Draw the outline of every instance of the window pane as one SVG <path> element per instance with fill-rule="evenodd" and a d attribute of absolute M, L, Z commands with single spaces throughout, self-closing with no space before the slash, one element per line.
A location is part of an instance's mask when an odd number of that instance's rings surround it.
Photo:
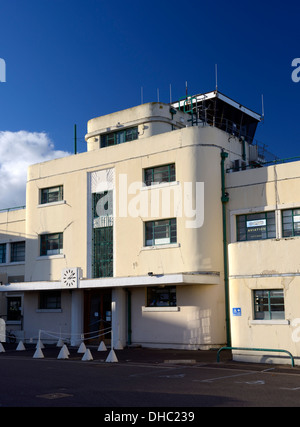
<path fill-rule="evenodd" d="M 237 216 L 237 241 L 254 240 L 258 240 L 276 237 L 275 212 L 274 211 L 270 212 L 267 212 L 242 215 Z"/>
<path fill-rule="evenodd" d="M 56 186 L 58 187 L 54 187 L 46 188 L 41 190 L 41 199 L 40 203 L 43 204 L 48 203 L 52 203 L 58 201 L 63 200 L 63 186 Z"/>
<path fill-rule="evenodd" d="M 176 298 L 176 287 L 169 286 L 163 287 L 165 288 L 155 287 L 147 288 L 147 306 L 154 307 L 175 306 L 177 305 Z"/>
<path fill-rule="evenodd" d="M 287 237 L 298 236 L 300 235 L 300 209 L 289 209 L 291 210 L 286 210 L 282 211 L 282 233 L 283 237 Z"/>
<path fill-rule="evenodd" d="M 11 244 L 11 262 L 20 262 L 25 261 L 25 242 L 16 242 Z"/>
<path fill-rule="evenodd" d="M 114 145 L 119 144 L 137 139 L 138 137 L 138 129 L 139 128 L 135 127 L 133 128 L 125 129 L 121 131 L 112 132 L 107 134 L 101 135 L 101 148 Z"/>
<path fill-rule="evenodd" d="M 145 242 L 146 246 L 159 245 L 173 243 L 177 243 L 177 235 L 176 218 L 172 219 L 164 220 L 145 222 Z"/>
<path fill-rule="evenodd" d="M 153 184 L 157 184 L 165 182 L 170 182 L 175 181 L 175 164 L 166 164 L 168 165 L 164 165 L 151 168 L 145 169 L 145 183 L 147 186 Z"/>
<path fill-rule="evenodd" d="M 47 292 L 43 291 L 45 292 L 40 292 L 40 304 L 39 308 L 42 309 L 60 309 L 61 307 L 61 292 L 59 291 L 51 291 Z"/>
<path fill-rule="evenodd" d="M 7 300 L 7 320 L 10 321 L 16 321 L 21 319 L 21 297 L 8 297 Z"/>
<path fill-rule="evenodd" d="M 0 263 L 6 263 L 6 244 L 0 244 Z"/>
<path fill-rule="evenodd" d="M 257 319 L 267 320 L 274 319 L 285 319 L 284 302 L 284 297 L 283 290 L 264 290 L 262 291 L 254 291 L 254 318 Z"/>
<path fill-rule="evenodd" d="M 51 234 L 41 235 L 40 240 L 40 255 L 42 256 L 49 255 L 53 255 L 62 253 L 63 247 L 63 234 L 61 233 L 53 233 L 55 234 Z"/>

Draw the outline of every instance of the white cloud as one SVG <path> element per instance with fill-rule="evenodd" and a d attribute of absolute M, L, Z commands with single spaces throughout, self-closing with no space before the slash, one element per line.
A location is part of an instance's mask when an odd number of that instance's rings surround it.
<path fill-rule="evenodd" d="M 27 169 L 29 165 L 65 156 L 71 154 L 64 151 L 56 150 L 53 143 L 47 134 L 43 133 L 22 131 L 17 132 L 1 131 L 0 134 L 0 209 L 25 205 L 26 197 L 26 189 Z"/>

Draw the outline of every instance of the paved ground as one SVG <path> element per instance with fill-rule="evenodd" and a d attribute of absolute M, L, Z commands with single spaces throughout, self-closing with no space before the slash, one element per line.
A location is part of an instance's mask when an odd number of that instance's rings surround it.
<path fill-rule="evenodd" d="M 93 360 L 82 361 L 83 354 L 78 354 L 76 349 L 69 348 L 70 354 L 67 359 L 57 359 L 60 348 L 48 346 L 42 350 L 44 358 L 34 358 L 35 346 L 26 346 L 26 351 L 16 351 L 16 345 L 4 345 L 6 352 L 0 354 L 0 407 L 77 407 L 97 407 L 98 421 L 122 421 L 115 418 L 124 414 L 129 417 L 129 413 L 138 417 L 138 421 L 133 418 L 125 420 L 135 424 L 142 423 L 152 417 L 157 422 L 158 410 L 171 421 L 176 415 L 182 421 L 188 416 L 199 422 L 201 415 L 200 407 L 221 407 L 300 406 L 300 368 L 286 365 L 246 364 L 232 361 L 230 351 L 223 351 L 217 364 L 217 351 L 158 350 L 139 348 L 127 348 L 123 350 L 115 350 L 117 363 L 107 363 L 108 352 L 98 352 L 96 347 L 90 349 Z"/>

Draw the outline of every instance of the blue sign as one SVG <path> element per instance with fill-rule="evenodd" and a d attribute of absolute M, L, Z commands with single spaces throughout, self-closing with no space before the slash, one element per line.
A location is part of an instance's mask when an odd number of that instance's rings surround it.
<path fill-rule="evenodd" d="M 232 308 L 232 312 L 233 316 L 241 316 L 241 308 L 239 307 L 235 307 L 237 308 Z"/>

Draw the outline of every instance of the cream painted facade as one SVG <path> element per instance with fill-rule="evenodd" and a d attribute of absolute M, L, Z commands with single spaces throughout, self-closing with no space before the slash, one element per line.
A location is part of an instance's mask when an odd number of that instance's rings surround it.
<path fill-rule="evenodd" d="M 263 349 L 280 349 L 288 351 L 295 357 L 295 364 L 299 363 L 298 359 L 300 355 L 300 311 L 299 307 L 300 295 L 300 288 L 299 237 L 295 235 L 285 238 L 283 231 L 283 225 L 286 213 L 299 208 L 300 204 L 300 161 L 278 164 L 267 167 L 230 174 L 226 176 L 226 187 L 230 196 L 228 207 L 231 235 L 231 242 L 229 246 L 230 296 L 231 309 L 241 308 L 241 316 L 232 316 L 231 320 L 232 336 L 232 346 Z M 275 212 L 275 220 L 276 232 L 275 237 L 261 240 L 243 241 L 237 241 L 237 216 L 257 212 Z M 257 319 L 255 315 L 255 306 L 254 293 L 260 290 L 268 291 L 277 290 L 282 291 L 284 303 L 284 313 L 279 318 L 263 319 Z M 291 363 L 289 356 L 284 353 L 278 353 L 250 351 L 245 352 L 236 350 L 234 355 L 237 360 L 268 361 L 276 360 L 281 363 Z M 294 227 L 298 220 L 297 216 L 293 215 Z M 275 355 L 282 357 L 276 359 Z"/>
<path fill-rule="evenodd" d="M 36 340 L 41 329 L 45 340 L 56 341 L 53 332 L 64 334 L 74 344 L 105 327 L 112 328 L 114 347 L 130 345 L 192 349 L 204 349 L 223 346 L 226 342 L 226 290 L 224 273 L 221 152 L 229 153 L 224 166 L 226 170 L 257 158 L 256 147 L 239 134 L 236 125 L 230 126 L 226 119 L 219 125 L 205 116 L 211 102 L 220 101 L 219 107 L 242 123 L 252 131 L 251 143 L 259 116 L 220 94 L 213 92 L 199 100 L 206 119 L 198 111 L 196 117 L 178 102 L 172 105 L 155 102 L 89 120 L 87 131 L 87 152 L 29 166 L 26 199 L 26 209 L 0 212 L 1 234 L 0 244 L 23 239 L 26 243 L 25 260 L 19 265 L 9 262 L 0 264 L 0 274 L 3 279 L 0 289 L 0 306 L 3 314 L 9 298 L 19 297 L 21 319 L 7 321 L 25 341 Z M 231 195 L 226 207 L 233 217 L 236 210 L 253 208 L 251 204 L 241 183 L 267 172 L 269 167 L 226 174 L 226 186 Z M 176 174 L 171 178 L 145 185 L 145 172 L 156 174 L 157 168 L 171 164 Z M 233 289 L 238 280 L 242 266 L 237 262 L 235 271 L 230 259 L 230 277 Z M 229 244 L 230 258 L 234 250 L 238 260 L 247 243 Z M 44 195 L 57 188 L 61 191 L 59 199 L 44 202 Z M 24 280 L 17 282 L 9 281 L 5 274 L 24 275 Z M 105 253 L 105 245 L 109 241 L 106 257 L 109 261 L 102 265 L 98 258 Z M 236 340 L 236 325 L 232 322 L 232 334 Z M 256 193 L 253 189 L 253 207 L 257 206 Z M 272 195 L 274 185 L 269 185 L 268 194 Z M 160 302 L 150 302 L 153 294 Z M 116 144 L 117 138 L 130 139 Z M 108 266 L 108 273 L 102 272 Z"/>

